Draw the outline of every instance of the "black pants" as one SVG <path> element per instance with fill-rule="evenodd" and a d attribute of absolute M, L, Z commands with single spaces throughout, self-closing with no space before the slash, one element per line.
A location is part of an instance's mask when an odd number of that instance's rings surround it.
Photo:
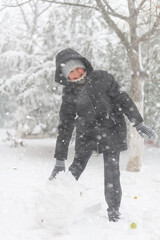
<path fill-rule="evenodd" d="M 122 193 L 120 181 L 119 159 L 120 152 L 113 152 L 111 153 L 105 152 L 103 153 L 104 165 L 104 187 L 105 199 L 107 203 L 108 207 L 108 210 L 113 209 L 119 209 L 121 201 Z M 69 169 L 77 181 L 84 170 L 87 164 L 90 157 L 91 157 L 92 153 L 88 152 L 86 153 L 85 151 L 85 153 L 78 156 L 76 155 L 73 162 L 69 168 Z"/>

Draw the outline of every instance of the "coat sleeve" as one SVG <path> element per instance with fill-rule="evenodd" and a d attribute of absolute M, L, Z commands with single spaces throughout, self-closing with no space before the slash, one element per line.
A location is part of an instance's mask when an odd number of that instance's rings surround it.
<path fill-rule="evenodd" d="M 135 104 L 127 93 L 124 91 L 122 89 L 111 74 L 106 73 L 105 76 L 105 80 L 107 84 L 107 95 L 109 95 L 110 96 L 113 103 L 117 104 L 121 107 L 123 112 L 127 117 L 134 127 L 140 123 L 143 122 L 143 119 L 137 108 Z"/>
<path fill-rule="evenodd" d="M 68 148 L 72 135 L 74 129 L 74 125 L 76 116 L 76 109 L 74 101 L 73 96 L 68 90 L 64 88 L 63 90 L 62 103 L 60 108 L 59 117 L 58 134 L 56 144 L 55 153 L 54 157 L 59 160 L 66 160 L 67 158 L 68 152 Z"/>

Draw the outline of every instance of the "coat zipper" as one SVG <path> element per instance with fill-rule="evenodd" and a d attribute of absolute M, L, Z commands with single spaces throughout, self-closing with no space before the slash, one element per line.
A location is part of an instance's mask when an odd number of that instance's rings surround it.
<path fill-rule="evenodd" d="M 84 86 L 85 90 L 85 91 L 87 95 L 87 97 L 93 109 L 95 115 L 96 117 L 96 112 L 93 105 L 91 100 L 89 96 L 85 87 Z"/>
<path fill-rule="evenodd" d="M 109 116 L 113 121 L 116 126 L 116 122 L 114 118 L 110 115 Z"/>
<path fill-rule="evenodd" d="M 87 95 L 87 97 L 93 109 L 95 116 L 96 118 L 96 112 L 94 108 L 93 104 L 89 96 L 85 87 L 84 86 L 85 90 L 85 91 Z M 96 126 L 98 130 L 99 133 L 100 131 L 100 129 L 98 124 L 96 120 Z M 99 145 L 98 142 L 96 148 L 97 146 L 97 153 L 99 153 Z"/>

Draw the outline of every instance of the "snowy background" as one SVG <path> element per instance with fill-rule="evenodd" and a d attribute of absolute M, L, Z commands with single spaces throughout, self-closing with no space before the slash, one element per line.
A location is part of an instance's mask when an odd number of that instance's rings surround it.
<path fill-rule="evenodd" d="M 141 44 L 141 67 L 148 73 L 148 77 L 145 81 L 144 88 L 144 121 L 158 133 L 158 140 L 151 144 L 145 144 L 142 167 L 141 171 L 136 173 L 126 171 L 129 155 L 128 151 L 122 153 L 120 162 L 121 170 L 121 179 L 123 194 L 121 210 L 122 218 L 118 223 L 108 223 L 107 208 L 104 197 L 103 180 L 103 160 L 101 155 L 93 155 L 85 171 L 78 182 L 68 172 L 59 174 L 56 180 L 49 183 L 48 179 L 55 163 L 53 159 L 62 87 L 54 82 L 55 64 L 55 55 L 64 48 L 70 47 L 75 49 L 92 62 L 94 68 L 107 70 L 112 73 L 117 81 L 130 93 L 131 83 L 131 69 L 124 46 L 117 37 L 112 28 L 108 26 L 99 12 L 91 9 L 53 4 L 37 0 L 31 0 L 26 4 L 15 7 L 15 4 L 25 2 L 25 0 L 1 0 L 0 5 L 0 150 L 1 154 L 0 161 L 0 239 L 7 240 L 70 240 L 74 239 L 111 240 L 123 239 L 128 240 L 160 240 L 160 209 L 159 205 L 160 199 L 160 150 L 159 146 L 160 132 L 160 92 L 159 88 L 160 84 L 160 36 L 159 32 Z M 138 34 L 142 34 L 153 25 L 155 18 L 155 12 L 159 13 L 160 7 L 159 0 L 147 1 L 138 21 Z M 128 15 L 127 0 L 111 1 L 113 9 L 124 15 Z M 129 39 L 129 30 L 124 21 L 113 18 Z M 73 139 L 66 164 L 68 168 L 73 159 L 74 151 L 74 139 Z M 136 223 L 136 229 L 131 228 L 132 223 Z M 93 4 L 93 0 L 88 0 L 87 3 Z M 137 0 L 136 5 L 142 1 Z"/>
<path fill-rule="evenodd" d="M 69 172 L 59 174 L 56 180 L 50 182 L 48 179 L 54 165 L 53 156 L 55 141 L 51 139 L 25 140 L 25 147 L 17 148 L 10 148 L 6 143 L 2 141 L 5 137 L 5 131 L 1 130 L 0 150 L 1 154 L 0 181 L 0 210 L 1 214 L 0 223 L 0 238 L 6 240 L 54 240 L 91 239 L 94 240 L 115 240 L 119 239 L 130 240 L 160 240 L 160 209 L 159 205 L 160 199 L 160 159 L 160 148 L 154 148 L 146 147 L 144 151 L 143 164 L 142 170 L 137 173 L 125 172 L 128 156 L 128 152 L 121 153 L 121 179 L 123 194 L 121 210 L 122 216 L 121 220 L 116 223 L 109 223 L 107 215 L 107 206 L 104 199 L 103 178 L 103 161 L 101 155 L 93 155 L 85 171 L 82 175 L 78 182 L 71 176 Z M 68 162 L 66 162 L 67 168 L 71 163 L 73 159 L 73 145 L 71 145 Z M 131 223 L 136 223 L 136 229 L 131 228 Z"/>

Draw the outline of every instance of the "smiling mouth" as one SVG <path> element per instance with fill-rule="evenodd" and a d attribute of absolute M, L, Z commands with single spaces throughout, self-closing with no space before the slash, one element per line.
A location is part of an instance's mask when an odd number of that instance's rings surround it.
<path fill-rule="evenodd" d="M 80 74 L 79 77 L 74 77 L 73 81 L 74 80 L 76 80 L 81 78 L 84 74 Z"/>
<path fill-rule="evenodd" d="M 85 74 L 80 74 L 82 75 L 78 78 L 74 78 L 73 80 L 68 80 L 71 82 L 76 82 L 81 81 L 86 75 L 86 71 Z"/>

